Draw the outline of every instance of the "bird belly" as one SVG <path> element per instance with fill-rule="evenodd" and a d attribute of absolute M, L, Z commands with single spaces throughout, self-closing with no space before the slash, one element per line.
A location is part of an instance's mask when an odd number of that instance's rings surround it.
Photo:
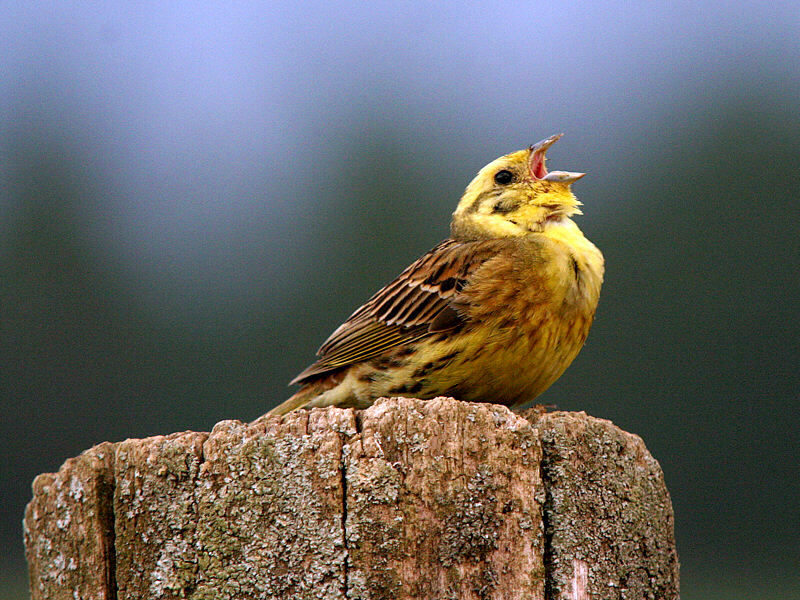
<path fill-rule="evenodd" d="M 523 323 L 510 326 L 502 323 L 494 327 L 485 327 L 485 335 L 465 336 L 461 350 L 451 362 L 424 379 L 436 394 L 447 394 L 464 400 L 500 403 L 511 406 L 532 400 L 547 389 L 564 371 L 577 355 L 587 336 L 578 322 L 570 322 L 557 318 L 551 318 L 532 326 Z"/>
<path fill-rule="evenodd" d="M 405 396 L 427 399 L 439 396 L 450 396 L 467 401 L 500 403 L 511 406 L 532 400 L 548 388 L 564 371 L 578 354 L 586 337 L 591 322 L 574 314 L 553 316 L 532 322 L 503 321 L 485 322 L 455 334 L 432 336 L 416 343 L 412 351 L 405 350 L 403 358 L 396 358 L 392 366 L 380 369 L 364 369 L 360 379 L 352 377 L 353 386 L 350 392 L 354 397 L 362 397 L 364 403 L 379 396 Z"/>

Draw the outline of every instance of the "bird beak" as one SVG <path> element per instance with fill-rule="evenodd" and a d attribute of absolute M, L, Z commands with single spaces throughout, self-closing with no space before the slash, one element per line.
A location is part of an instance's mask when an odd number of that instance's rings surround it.
<path fill-rule="evenodd" d="M 569 184 L 585 176 L 585 173 L 561 171 L 555 171 L 548 173 L 540 179 L 546 181 L 565 183 Z"/>
<path fill-rule="evenodd" d="M 543 179 L 547 174 L 545 163 L 545 156 L 547 149 L 563 136 L 563 134 L 556 134 L 545 139 L 535 144 L 530 147 L 529 170 L 533 179 Z"/>

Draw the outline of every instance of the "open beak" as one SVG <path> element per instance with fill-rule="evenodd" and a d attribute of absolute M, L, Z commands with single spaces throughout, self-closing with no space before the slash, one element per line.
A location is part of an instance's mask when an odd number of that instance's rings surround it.
<path fill-rule="evenodd" d="M 530 147 L 531 154 L 529 160 L 529 169 L 532 177 L 535 179 L 569 184 L 583 177 L 585 173 L 570 172 L 564 171 L 555 171 L 548 173 L 546 166 L 546 151 L 557 141 L 564 135 L 562 134 L 556 134 L 545 139 L 537 143 Z"/>
<path fill-rule="evenodd" d="M 531 176 L 535 179 L 543 179 L 547 173 L 545 164 L 546 158 L 546 151 L 557 141 L 563 136 L 563 133 L 551 136 L 535 144 L 530 147 L 529 169 Z"/>

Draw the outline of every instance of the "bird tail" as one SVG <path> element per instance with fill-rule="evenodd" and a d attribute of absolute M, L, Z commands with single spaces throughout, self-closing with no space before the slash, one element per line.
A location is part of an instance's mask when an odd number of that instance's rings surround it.
<path fill-rule="evenodd" d="M 305 407 L 319 394 L 315 390 L 305 387 L 297 392 L 288 399 L 271 410 L 266 414 L 270 415 L 284 415 L 299 408 Z"/>

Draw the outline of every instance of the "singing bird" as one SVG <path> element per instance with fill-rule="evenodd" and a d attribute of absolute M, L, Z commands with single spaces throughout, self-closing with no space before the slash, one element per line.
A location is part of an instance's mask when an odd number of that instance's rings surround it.
<path fill-rule="evenodd" d="M 554 135 L 526 149 L 498 158 L 480 170 L 463 194 L 452 217 L 450 237 L 434 247 L 373 296 L 332 333 L 317 352 L 318 359 L 290 383 L 302 385 L 300 390 L 269 413 L 284 414 L 298 408 L 333 406 L 365 408 L 382 396 L 401 396 L 428 399 L 438 396 L 451 396 L 461 400 L 498 403 L 511 406 L 533 400 L 557 380 L 581 350 L 594 318 L 604 273 L 604 260 L 600 251 L 583 234 L 571 217 L 583 213 L 569 186 L 585 174 L 546 170 L 546 150 L 562 136 Z"/>

